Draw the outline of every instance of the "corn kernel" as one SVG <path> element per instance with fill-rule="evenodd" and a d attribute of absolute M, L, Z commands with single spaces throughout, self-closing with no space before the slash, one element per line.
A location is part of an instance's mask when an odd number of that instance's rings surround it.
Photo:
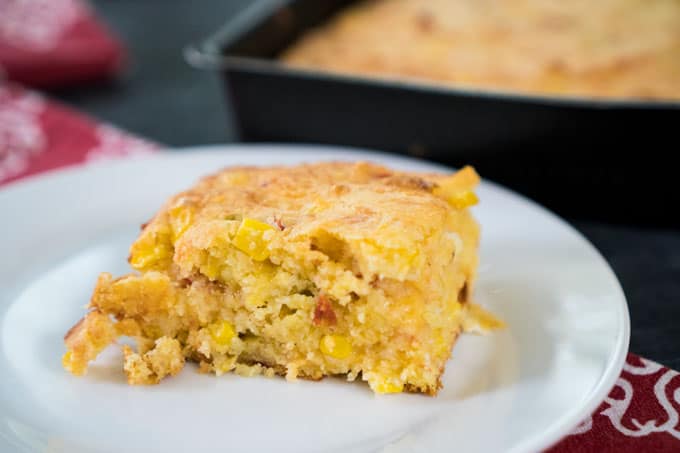
<path fill-rule="evenodd" d="M 451 194 L 447 197 L 447 200 L 450 205 L 457 209 L 462 209 L 476 205 L 480 201 L 474 191 L 468 190 L 465 191 L 459 192 Z"/>
<path fill-rule="evenodd" d="M 78 376 L 84 375 L 87 369 L 87 361 L 81 360 L 75 360 L 72 351 L 67 351 L 62 358 L 62 365 L 66 370 L 75 375 Z"/>
<path fill-rule="evenodd" d="M 233 245 L 257 261 L 263 261 L 269 257 L 269 251 L 267 247 L 267 241 L 264 237 L 265 232 L 275 229 L 271 226 L 255 219 L 245 218 L 240 225 L 233 240 Z"/>
<path fill-rule="evenodd" d="M 389 381 L 382 381 L 374 383 L 371 387 L 375 392 L 380 394 L 399 393 L 403 391 L 403 383 L 396 383 Z"/>
<path fill-rule="evenodd" d="M 172 238 L 173 242 L 180 238 L 186 231 L 190 227 L 193 220 L 193 213 L 191 209 L 185 206 L 179 205 L 170 209 L 168 219 L 172 233 Z"/>
<path fill-rule="evenodd" d="M 130 262 L 131 266 L 138 270 L 146 270 L 160 266 L 164 266 L 166 262 L 172 259 L 172 247 L 166 234 L 158 233 L 160 234 L 144 237 L 134 243 L 131 249 Z"/>
<path fill-rule="evenodd" d="M 200 266 L 200 272 L 211 280 L 215 280 L 219 276 L 221 272 L 222 266 L 218 258 L 208 255 L 206 256 L 205 263 Z"/>
<path fill-rule="evenodd" d="M 236 334 L 234 329 L 232 325 L 227 321 L 222 321 L 215 323 L 210 326 L 210 332 L 213 339 L 218 345 L 225 346 L 229 345 Z"/>
<path fill-rule="evenodd" d="M 62 360 L 62 364 L 65 369 L 70 370 L 71 370 L 72 366 L 72 351 L 68 351 L 63 355 Z"/>
<path fill-rule="evenodd" d="M 347 358 L 352 353 L 352 347 L 350 342 L 345 336 L 339 335 L 324 335 L 321 340 L 319 347 L 323 354 L 339 359 Z"/>

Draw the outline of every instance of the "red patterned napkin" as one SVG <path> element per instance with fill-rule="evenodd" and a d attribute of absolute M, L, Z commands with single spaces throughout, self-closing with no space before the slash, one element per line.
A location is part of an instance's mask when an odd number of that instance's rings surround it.
<path fill-rule="evenodd" d="M 0 85 L 0 185 L 21 177 L 64 166 L 155 151 L 156 145 L 128 134 L 112 126 L 98 123 L 63 106 L 55 104 L 36 94 L 14 87 Z M 550 453 L 577 452 L 680 452 L 680 373 L 630 353 L 623 371 L 615 386 L 597 410 L 558 444 L 549 450 Z"/>
<path fill-rule="evenodd" d="M 548 451 L 550 453 L 577 452 L 606 452 L 629 453 L 660 452 L 680 452 L 680 373 L 633 354 L 629 354 L 624 369 L 615 386 L 605 400 L 591 416 L 585 420 L 557 445 Z"/>
<path fill-rule="evenodd" d="M 99 123 L 62 105 L 49 101 L 39 94 L 25 90 L 17 86 L 0 82 L 0 185 L 22 177 L 65 166 L 90 162 L 105 159 L 152 152 L 158 147 L 154 144 L 126 133 L 111 125 Z"/>
<path fill-rule="evenodd" d="M 84 0 L 0 0 L 0 78 L 4 77 L 29 85 L 41 87 L 52 87 L 90 81 L 112 75 L 120 69 L 124 58 L 124 53 L 122 47 L 106 28 L 97 20 Z"/>

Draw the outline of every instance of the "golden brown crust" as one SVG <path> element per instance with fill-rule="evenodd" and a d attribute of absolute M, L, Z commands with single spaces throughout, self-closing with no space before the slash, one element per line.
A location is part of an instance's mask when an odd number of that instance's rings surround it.
<path fill-rule="evenodd" d="M 293 66 L 372 76 L 406 78 L 462 86 L 474 86 L 502 90 L 601 97 L 615 97 L 653 99 L 680 99 L 680 3 L 676 0 L 574 0 L 564 1 L 542 0 L 509 0 L 490 2 L 475 0 L 368 0 L 352 6 L 327 23 L 309 33 L 285 52 L 281 60 Z"/>
<path fill-rule="evenodd" d="M 185 358 L 180 344 L 178 340 L 165 337 L 161 337 L 155 341 L 154 346 L 150 349 L 142 354 L 136 353 L 127 345 L 123 347 L 124 357 L 124 370 L 129 384 L 133 385 L 148 384 L 158 384 L 164 377 L 176 375 L 183 367 L 185 362 Z"/>
<path fill-rule="evenodd" d="M 68 350 L 62 359 L 62 363 L 65 368 L 76 375 L 80 375 L 85 374 L 89 362 L 95 358 L 101 351 L 115 340 L 118 335 L 108 315 L 94 309 L 74 325 L 67 333 L 63 339 Z"/>
<path fill-rule="evenodd" d="M 83 332 L 85 326 L 84 325 L 86 318 L 87 317 L 83 317 L 74 325 L 70 328 L 64 336 L 64 340 L 66 344 L 72 344 L 77 341 L 78 336 Z"/>

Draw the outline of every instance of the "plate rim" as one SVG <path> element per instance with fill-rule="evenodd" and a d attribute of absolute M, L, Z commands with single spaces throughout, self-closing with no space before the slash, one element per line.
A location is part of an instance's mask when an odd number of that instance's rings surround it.
<path fill-rule="evenodd" d="M 452 171 L 453 167 L 417 158 L 364 148 L 308 143 L 228 143 L 178 147 L 161 148 L 159 152 L 87 164 L 72 164 L 25 177 L 0 187 L 0 203 L 10 199 L 17 193 L 34 190 L 41 190 L 42 185 L 58 183 L 61 179 L 66 180 L 73 175 L 95 171 L 110 171 L 108 167 L 132 165 L 145 161 L 162 160 L 187 160 L 199 155 L 203 158 L 216 158 L 230 152 L 247 150 L 261 154 L 286 152 L 307 153 L 315 160 L 323 160 L 323 154 L 333 154 L 332 160 L 341 160 L 340 155 L 346 160 L 369 160 L 382 158 L 405 164 L 425 165 L 437 171 Z M 599 261 L 615 288 L 618 312 L 618 329 L 615 347 L 610 353 L 605 369 L 580 406 L 574 408 L 557 419 L 545 430 L 519 442 L 511 451 L 515 453 L 544 450 L 556 444 L 597 408 L 615 385 L 624 365 L 629 350 L 630 332 L 630 315 L 625 293 L 618 278 L 608 262 L 596 247 L 579 231 L 563 218 L 530 198 L 502 185 L 483 178 L 482 185 L 504 193 L 517 199 L 551 218 L 579 239 L 593 254 Z"/>

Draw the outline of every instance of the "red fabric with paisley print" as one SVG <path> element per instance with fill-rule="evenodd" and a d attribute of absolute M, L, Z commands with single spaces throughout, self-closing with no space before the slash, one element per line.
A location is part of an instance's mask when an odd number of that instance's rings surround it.
<path fill-rule="evenodd" d="M 680 452 L 680 373 L 635 355 L 629 354 L 623 371 L 616 384 L 605 400 L 593 414 L 574 429 L 572 433 L 551 449 L 548 453 L 579 452 L 611 452 L 630 453 L 653 452 Z"/>
<path fill-rule="evenodd" d="M 151 153 L 157 149 L 157 145 L 127 133 L 111 125 L 99 123 L 62 105 L 48 100 L 40 94 L 9 84 L 0 83 L 0 185 L 27 176 L 70 165 L 81 164 L 132 155 Z"/>
<path fill-rule="evenodd" d="M 124 51 L 122 45 L 102 23 L 96 18 L 87 4 L 82 0 L 0 0 L 0 79 L 2 77 L 36 87 L 53 87 L 83 83 L 108 77 L 120 71 L 124 61 Z"/>

